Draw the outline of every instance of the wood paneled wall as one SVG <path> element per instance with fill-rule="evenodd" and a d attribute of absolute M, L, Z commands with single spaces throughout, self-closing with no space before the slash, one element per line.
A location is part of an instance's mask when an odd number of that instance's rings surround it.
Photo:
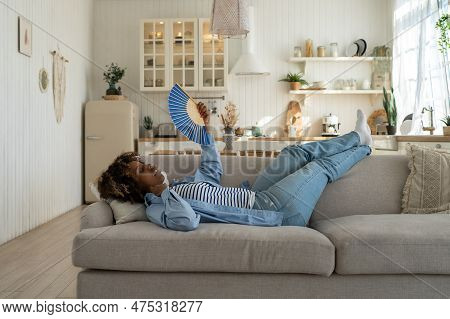
<path fill-rule="evenodd" d="M 20 235 L 81 204 L 82 200 L 82 166 L 83 134 L 82 116 L 84 104 L 90 97 L 91 64 L 74 51 L 92 59 L 92 42 L 93 0 L 1 0 L 0 7 L 0 194 L 0 244 Z M 61 123 L 57 125 L 54 112 L 52 87 L 44 94 L 40 92 L 38 81 L 39 70 L 45 66 L 52 74 L 52 58 L 49 51 L 57 48 L 58 42 L 46 31 L 60 40 L 59 47 L 70 62 L 67 66 L 67 84 L 64 117 Z M 33 53 L 31 58 L 17 53 L 18 13 L 37 24 L 33 28 Z"/>

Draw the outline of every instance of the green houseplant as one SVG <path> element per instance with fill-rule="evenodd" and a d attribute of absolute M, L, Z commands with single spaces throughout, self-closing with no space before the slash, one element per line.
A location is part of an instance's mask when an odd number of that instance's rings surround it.
<path fill-rule="evenodd" d="M 450 26 L 450 15 L 448 14 L 443 14 L 440 18 L 436 23 L 435 27 L 440 31 L 440 37 L 438 41 L 439 48 L 442 53 L 445 54 L 450 47 L 450 40 L 449 36 Z"/>
<path fill-rule="evenodd" d="M 122 68 L 117 65 L 119 64 L 114 63 L 110 63 L 112 64 L 106 66 L 106 70 L 103 75 L 105 81 L 109 86 L 108 90 L 106 91 L 106 95 L 121 95 L 121 91 L 116 88 L 116 84 L 123 78 L 125 74 L 126 68 Z"/>
<path fill-rule="evenodd" d="M 448 49 L 450 49 L 450 15 L 447 13 L 442 15 L 436 24 L 436 29 L 440 30 L 440 36 L 438 40 L 439 49 L 444 56 L 447 54 Z M 441 120 L 445 125 L 443 128 L 443 134 L 446 136 L 450 136 L 450 115 L 448 115 Z"/>
<path fill-rule="evenodd" d="M 143 126 L 145 130 L 145 137 L 149 138 L 153 137 L 153 121 L 151 117 L 149 116 L 145 116 L 144 119 Z"/>
<path fill-rule="evenodd" d="M 290 84 L 290 89 L 293 90 L 298 90 L 304 85 L 308 85 L 308 82 L 302 78 L 305 76 L 301 73 L 293 73 L 289 72 L 286 77 L 280 80 L 282 82 L 289 82 Z"/>
<path fill-rule="evenodd" d="M 443 128 L 443 134 L 446 136 L 450 136 L 450 115 L 445 116 L 441 121 L 446 125 Z"/>
<path fill-rule="evenodd" d="M 394 90 L 395 89 L 391 88 L 391 92 L 387 92 L 385 87 L 383 87 L 383 97 L 384 95 L 383 104 L 384 108 L 386 112 L 387 118 L 387 131 L 389 135 L 394 135 L 396 134 L 397 126 L 397 111 L 396 102 L 394 94 Z"/>

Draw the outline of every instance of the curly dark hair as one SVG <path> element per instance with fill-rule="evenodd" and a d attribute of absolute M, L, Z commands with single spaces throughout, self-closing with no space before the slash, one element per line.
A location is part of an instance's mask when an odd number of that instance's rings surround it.
<path fill-rule="evenodd" d="M 128 152 L 120 155 L 114 161 L 102 175 L 98 178 L 98 190 L 102 199 L 106 200 L 113 199 L 124 202 L 139 203 L 144 202 L 144 194 L 136 181 L 130 172 L 129 164 L 134 161 L 139 160 L 139 154 L 135 152 Z"/>

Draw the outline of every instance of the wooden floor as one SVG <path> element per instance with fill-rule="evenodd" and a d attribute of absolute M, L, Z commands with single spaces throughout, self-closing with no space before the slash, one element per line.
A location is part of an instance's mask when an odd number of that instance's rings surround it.
<path fill-rule="evenodd" d="M 72 239 L 79 232 L 80 222 L 83 207 L 79 207 L 9 242 L 0 246 L 0 298 L 74 298 L 76 294 L 76 277 L 80 269 L 73 266 L 71 260 Z"/>

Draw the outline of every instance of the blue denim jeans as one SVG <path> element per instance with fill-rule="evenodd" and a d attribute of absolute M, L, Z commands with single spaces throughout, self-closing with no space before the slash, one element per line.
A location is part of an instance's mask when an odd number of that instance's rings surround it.
<path fill-rule="evenodd" d="M 316 142 L 303 145 L 293 145 L 284 149 L 277 158 L 258 176 L 251 190 L 256 191 L 255 202 L 253 208 L 258 209 L 282 212 L 284 215 L 282 225 L 307 226 L 315 206 L 327 184 L 337 180 L 352 167 L 371 153 L 370 147 L 360 145 L 359 135 L 354 131 L 340 137 L 325 141 Z"/>

